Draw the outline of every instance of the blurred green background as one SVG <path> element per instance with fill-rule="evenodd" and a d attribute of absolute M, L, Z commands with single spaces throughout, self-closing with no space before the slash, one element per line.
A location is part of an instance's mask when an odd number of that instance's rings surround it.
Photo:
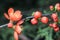
<path fill-rule="evenodd" d="M 4 12 L 6 12 L 6 14 L 9 8 L 11 7 L 14 8 L 14 10 L 21 10 L 22 11 L 22 13 L 24 15 L 24 17 L 31 16 L 32 13 L 37 10 L 41 10 L 43 13 L 49 13 L 50 11 L 49 11 L 49 5 L 53 5 L 54 6 L 56 3 L 60 2 L 60 0 L 0 0 L 0 25 L 8 23 L 8 20 L 7 19 L 5 19 L 5 17 L 3 16 Z M 21 37 L 19 37 L 19 40 L 21 40 L 23 35 L 23 39 L 25 37 L 27 38 L 25 40 L 52 40 L 53 39 L 53 40 L 60 40 L 60 39 L 57 39 L 60 38 L 60 37 L 57 37 L 57 38 L 56 37 L 54 37 L 55 34 L 57 35 L 56 33 L 54 33 L 51 35 L 50 33 L 49 36 L 46 36 L 46 37 L 49 37 L 49 38 L 45 39 L 45 37 L 40 37 L 36 35 L 39 35 L 37 32 L 39 27 L 40 28 L 40 27 L 45 27 L 46 26 L 47 27 L 47 25 L 40 23 L 38 25 L 31 25 L 30 22 L 26 22 L 23 24 L 23 27 L 25 27 L 24 31 L 22 32 Z M 14 30 L 13 29 L 9 29 L 9 28 L 5 27 L 4 28 L 0 28 L 0 40 L 14 40 L 14 38 L 13 38 L 13 32 Z M 45 32 L 42 30 L 43 32 L 42 31 L 40 35 L 43 35 L 43 33 L 45 34 L 45 33 L 47 33 L 47 31 L 49 31 L 48 29 L 50 29 L 50 28 L 46 28 L 46 30 L 44 28 Z M 60 34 L 60 32 L 58 32 Z M 38 37 L 36 38 L 36 36 Z M 52 38 L 50 38 L 52 36 Z M 34 39 L 35 37 L 36 39 Z M 47 9 L 47 10 L 46 9 Z M 43 28 L 42 28 L 43 29 Z M 51 31 L 51 30 L 50 30 Z M 52 32 L 51 32 L 52 33 Z M 50 37 L 49 36 L 50 36 Z M 21 38 L 21 39 L 20 39 Z M 50 38 L 50 39 L 49 39 Z M 56 38 L 56 39 L 55 39 Z"/>

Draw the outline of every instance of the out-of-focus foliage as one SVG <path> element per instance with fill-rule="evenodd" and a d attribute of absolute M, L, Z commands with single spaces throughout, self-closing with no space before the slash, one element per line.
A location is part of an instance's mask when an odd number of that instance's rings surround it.
<path fill-rule="evenodd" d="M 16 11 L 17 9 L 22 11 L 22 13 L 24 16 L 23 17 L 31 16 L 32 13 L 37 10 L 41 10 L 43 14 L 51 14 L 53 12 L 49 10 L 49 5 L 53 5 L 60 1 L 60 0 L 36 0 L 38 1 L 34 0 L 35 1 L 29 0 L 30 1 L 26 0 L 27 1 L 17 0 L 15 1 L 11 0 L 7 1 L 9 0 L 3 0 L 5 1 L 1 0 L 0 3 L 0 25 L 3 24 L 7 23 L 9 21 L 5 19 L 3 15 L 4 12 L 7 12 L 8 8 L 11 7 L 13 7 Z M 60 36 L 60 31 L 56 33 L 57 32 L 54 32 L 52 28 L 51 29 L 48 25 L 42 24 L 40 21 L 37 25 L 33 25 L 28 21 L 24 23 L 23 26 L 23 30 L 22 34 L 26 35 L 26 36 L 32 40 L 40 40 L 38 39 L 42 40 L 44 39 L 47 40 L 53 40 L 54 39 L 59 40 Z M 0 40 L 14 40 L 13 35 L 13 29 L 10 29 L 6 27 L 2 28 L 0 30 Z M 58 12 L 58 15 L 60 19 L 60 13 L 59 15 L 60 12 Z M 41 39 L 42 37 L 43 39 Z M 44 8 L 45 8 L 45 9 L 44 10 Z M 46 9 L 47 9 L 47 10 L 46 11 Z M 30 20 L 30 19 L 29 18 L 29 20 Z"/>

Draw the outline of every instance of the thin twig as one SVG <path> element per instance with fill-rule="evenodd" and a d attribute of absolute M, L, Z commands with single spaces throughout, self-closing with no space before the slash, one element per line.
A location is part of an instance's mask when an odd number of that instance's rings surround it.
<path fill-rule="evenodd" d="M 34 17 L 32 16 L 27 17 L 22 19 L 23 20 L 29 19 Z M 5 27 L 9 24 L 7 23 L 8 24 L 4 24 L 0 26 L 0 28 Z M 42 16 L 49 16 L 51 14 L 42 14 Z"/>
<path fill-rule="evenodd" d="M 2 25 L 1 24 L 0 28 L 5 27 L 9 24 L 7 23 Z M 27 17 L 22 19 L 23 20 L 29 19 L 34 17 L 32 16 Z"/>
<path fill-rule="evenodd" d="M 1 25 L 0 28 L 4 27 L 8 25 L 8 22 L 7 24 Z"/>

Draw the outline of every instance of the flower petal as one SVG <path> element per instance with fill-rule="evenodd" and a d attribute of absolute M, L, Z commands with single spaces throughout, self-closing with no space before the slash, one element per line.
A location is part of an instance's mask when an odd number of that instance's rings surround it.
<path fill-rule="evenodd" d="M 14 12 L 21 15 L 21 11 L 17 10 Z"/>
<path fill-rule="evenodd" d="M 5 18 L 8 19 L 9 19 L 9 17 L 5 12 L 4 14 Z"/>
<path fill-rule="evenodd" d="M 13 8 L 9 8 L 8 10 L 8 14 L 9 16 L 13 15 L 14 11 L 14 9 Z"/>
<path fill-rule="evenodd" d="M 18 35 L 16 31 L 14 31 L 14 40 L 18 40 Z"/>
<path fill-rule="evenodd" d="M 15 30 L 18 34 L 21 34 L 22 30 L 22 28 L 18 25 L 16 25 Z"/>
<path fill-rule="evenodd" d="M 16 20 L 17 21 L 21 19 L 22 17 L 21 11 L 17 10 L 16 12 L 15 10 L 14 16 Z"/>
<path fill-rule="evenodd" d="M 17 25 L 20 25 L 25 21 L 21 20 L 17 22 Z"/>

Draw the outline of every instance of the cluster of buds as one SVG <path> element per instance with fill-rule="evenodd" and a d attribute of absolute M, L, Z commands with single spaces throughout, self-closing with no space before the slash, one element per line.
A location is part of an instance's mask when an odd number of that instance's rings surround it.
<path fill-rule="evenodd" d="M 32 16 L 34 16 L 32 20 L 31 18 L 31 23 L 33 24 L 37 24 L 38 22 L 37 18 L 38 20 L 39 18 L 41 22 L 45 24 L 47 24 L 49 22 L 49 18 L 45 16 L 42 16 L 42 12 L 37 11 L 33 13 L 35 14 Z M 51 13 L 51 20 L 52 18 L 54 22 L 58 22 L 58 17 L 57 13 L 53 13 L 52 15 Z"/>
<path fill-rule="evenodd" d="M 51 26 L 52 26 L 55 32 L 59 31 L 59 28 L 57 24 L 58 20 L 58 16 L 57 13 L 53 13 L 51 16 L 52 20 L 53 18 L 54 23 L 48 25 Z"/>
<path fill-rule="evenodd" d="M 34 16 L 32 20 L 31 18 L 31 23 L 33 24 L 37 24 L 38 23 L 38 19 L 42 19 L 40 21 L 45 24 L 47 24 L 49 20 L 48 17 L 44 16 L 42 18 L 42 12 L 41 11 L 37 11 L 33 13 L 35 14 L 32 16 Z"/>
<path fill-rule="evenodd" d="M 44 23 L 42 24 L 47 24 L 49 22 L 49 18 L 47 16 L 43 16 L 42 13 L 43 12 L 38 11 L 34 12 L 34 13 L 33 17 L 34 16 L 31 20 L 31 22 L 33 25 L 38 24 L 38 19 L 40 19 L 40 22 Z M 58 16 L 56 12 L 55 12 L 50 15 L 51 19 L 51 21 L 52 19 L 54 23 L 52 24 L 54 25 L 50 24 L 48 25 L 51 26 L 52 25 L 55 31 L 58 31 L 59 29 L 60 28 L 56 26 L 58 21 Z"/>
<path fill-rule="evenodd" d="M 49 24 L 50 27 L 54 29 L 55 32 L 58 32 L 59 31 L 59 27 L 58 27 L 57 23 L 53 23 Z"/>
<path fill-rule="evenodd" d="M 25 21 L 22 20 L 22 16 L 21 11 L 17 10 L 16 9 L 15 13 L 13 8 L 9 8 L 8 11 L 8 16 L 5 12 L 4 14 L 5 18 L 7 18 L 9 21 L 8 26 L 7 24 L 8 28 L 13 28 L 14 30 L 14 39 L 17 40 L 18 40 L 18 35 L 21 34 L 22 30 L 22 26 L 20 25 Z M 13 23 L 15 22 L 17 22 L 15 26 Z"/>
<path fill-rule="evenodd" d="M 60 11 L 60 3 L 56 3 L 55 7 L 53 5 L 49 5 L 51 6 L 49 7 L 51 11 L 55 8 L 56 9 L 54 10 Z"/>

